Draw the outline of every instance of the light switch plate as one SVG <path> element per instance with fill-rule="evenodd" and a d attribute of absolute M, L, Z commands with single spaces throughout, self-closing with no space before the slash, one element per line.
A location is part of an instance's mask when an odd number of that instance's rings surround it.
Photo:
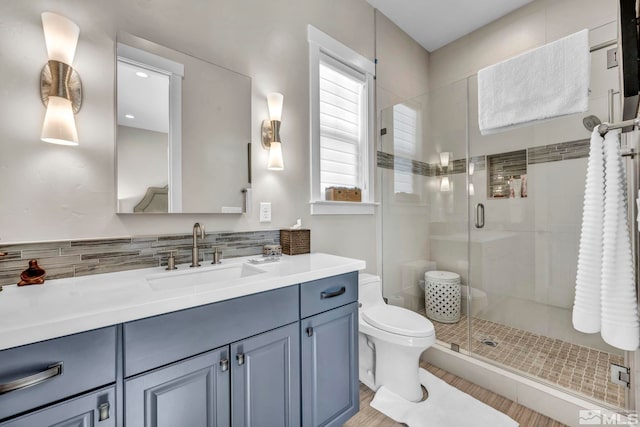
<path fill-rule="evenodd" d="M 261 202 L 260 205 L 260 216 L 259 221 L 262 222 L 270 222 L 271 220 L 271 203 L 269 202 Z"/>

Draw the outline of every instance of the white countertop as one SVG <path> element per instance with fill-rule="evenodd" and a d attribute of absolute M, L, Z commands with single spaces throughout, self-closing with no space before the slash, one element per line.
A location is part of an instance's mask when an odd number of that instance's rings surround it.
<path fill-rule="evenodd" d="M 5 286 L 0 295 L 0 350 L 120 323 L 234 298 L 363 269 L 366 265 L 364 261 L 319 253 L 283 257 L 279 262 L 256 265 L 263 273 L 231 280 L 223 287 L 204 284 L 195 286 L 177 286 L 170 289 L 154 290 L 146 279 L 150 277 L 169 277 L 192 272 L 202 272 L 226 266 L 245 263 L 249 259 L 260 256 L 245 257 L 223 260 L 221 265 L 213 266 L 206 262 L 196 269 L 189 269 L 188 265 L 180 265 L 178 270 L 166 271 L 164 267 L 159 267 L 46 281 L 44 285 L 18 287 L 13 285 Z"/>

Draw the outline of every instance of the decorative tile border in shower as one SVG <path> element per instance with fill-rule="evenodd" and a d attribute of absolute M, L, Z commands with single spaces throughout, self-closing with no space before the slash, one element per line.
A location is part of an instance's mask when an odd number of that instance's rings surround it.
<path fill-rule="evenodd" d="M 582 158 L 588 157 L 589 151 L 589 139 L 583 139 L 574 141 L 528 148 L 527 152 L 528 160 L 528 164 L 535 164 L 558 161 Z"/>
<path fill-rule="evenodd" d="M 443 168 L 438 164 L 431 164 L 380 151 L 377 151 L 377 166 L 382 168 L 404 172 L 410 172 L 416 175 L 428 176 L 431 177 L 451 174 L 466 173 L 466 160 L 462 159 L 452 160 L 448 168 Z M 478 156 L 470 159 L 470 162 L 473 162 L 476 171 L 485 170 L 485 156 Z"/>
<path fill-rule="evenodd" d="M 377 151 L 377 166 L 382 168 L 406 172 L 410 172 L 417 175 L 428 176 L 438 176 L 450 174 L 466 173 L 466 159 L 460 159 L 453 160 L 448 168 L 443 168 L 438 164 L 431 164 L 380 151 Z M 534 147 L 530 147 L 526 149 L 527 157 L 527 164 L 536 164 L 574 159 L 584 158 L 588 157 L 589 147 L 589 139 L 579 140 Z M 471 157 L 470 162 L 474 163 L 475 171 L 480 171 L 486 168 L 486 156 Z M 496 153 L 488 156 L 493 157 L 507 155 L 510 153 Z"/>
<path fill-rule="evenodd" d="M 108 239 L 71 240 L 0 245 L 0 252 L 7 252 L 6 256 L 0 258 L 0 285 L 17 284 L 21 272 L 27 268 L 29 259 L 38 259 L 40 266 L 46 270 L 48 279 L 54 279 L 153 267 L 166 264 L 167 251 L 175 250 L 176 264 L 191 262 L 191 252 L 193 241 L 192 234 L 180 234 Z M 213 247 L 219 247 L 225 258 L 229 258 L 262 254 L 262 247 L 267 244 L 279 244 L 279 230 L 262 230 L 246 232 L 208 232 L 199 245 L 206 259 L 211 260 Z"/>
<path fill-rule="evenodd" d="M 380 151 L 377 151 L 377 166 L 382 168 L 404 172 L 409 172 L 416 175 L 429 176 L 435 176 L 436 172 L 436 166 L 431 164 Z"/>

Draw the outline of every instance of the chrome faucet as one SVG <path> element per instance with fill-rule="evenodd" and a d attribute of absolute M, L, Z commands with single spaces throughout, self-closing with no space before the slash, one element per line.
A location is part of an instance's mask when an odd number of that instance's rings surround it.
<path fill-rule="evenodd" d="M 200 267 L 199 259 L 198 236 L 199 235 L 201 239 L 205 239 L 205 230 L 203 225 L 202 227 L 199 223 L 195 223 L 193 227 L 193 237 L 192 258 L 192 262 L 190 267 Z"/>

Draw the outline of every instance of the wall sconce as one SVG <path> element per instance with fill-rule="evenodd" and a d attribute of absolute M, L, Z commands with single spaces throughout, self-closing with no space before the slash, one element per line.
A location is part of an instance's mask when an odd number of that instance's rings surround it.
<path fill-rule="evenodd" d="M 267 95 L 268 107 L 270 118 L 269 120 L 264 120 L 262 124 L 262 147 L 269 150 L 267 169 L 271 170 L 284 170 L 281 142 L 280 137 L 280 129 L 283 105 L 283 95 L 279 93 L 271 93 Z"/>
<path fill-rule="evenodd" d="M 40 86 L 42 103 L 46 106 L 46 111 L 41 136 L 42 141 L 50 143 L 66 145 L 78 145 L 78 138 L 74 115 L 80 110 L 82 99 L 82 87 L 79 75 L 72 67 L 79 34 L 79 27 L 73 22 L 67 18 L 51 12 L 44 12 L 41 16 L 49 60 L 42 70 Z"/>
<path fill-rule="evenodd" d="M 470 162 L 468 172 L 469 176 L 473 176 L 475 171 L 475 164 L 474 162 Z"/>
<path fill-rule="evenodd" d="M 448 176 L 444 176 L 441 178 L 440 187 L 440 191 L 443 192 L 449 192 L 451 189 L 451 184 Z"/>
<path fill-rule="evenodd" d="M 448 152 L 442 152 L 439 154 L 440 158 L 440 163 L 441 167 L 445 168 L 449 166 L 449 163 L 452 156 L 452 153 Z"/>

